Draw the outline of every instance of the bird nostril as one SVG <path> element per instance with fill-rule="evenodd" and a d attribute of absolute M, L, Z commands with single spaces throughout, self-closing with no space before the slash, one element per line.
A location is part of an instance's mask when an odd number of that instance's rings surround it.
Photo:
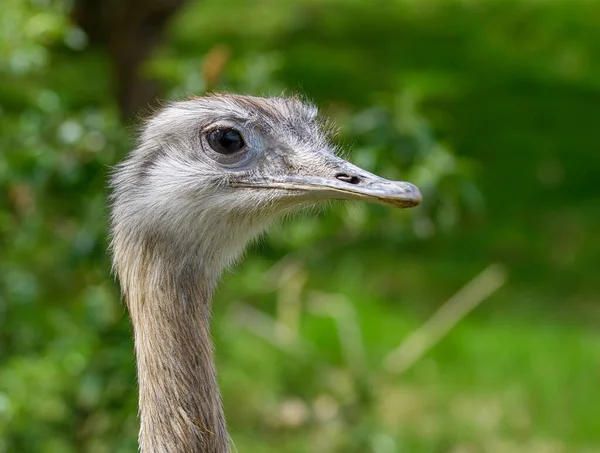
<path fill-rule="evenodd" d="M 354 185 L 358 184 L 362 181 L 359 177 L 355 176 L 351 176 L 347 174 L 343 173 L 340 173 L 336 175 L 336 179 L 346 182 L 350 184 L 354 184 Z"/>

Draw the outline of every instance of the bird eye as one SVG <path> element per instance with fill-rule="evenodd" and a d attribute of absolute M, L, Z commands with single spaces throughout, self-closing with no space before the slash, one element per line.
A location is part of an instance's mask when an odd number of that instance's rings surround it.
<path fill-rule="evenodd" d="M 208 143 L 211 148 L 218 153 L 227 155 L 235 153 L 244 147 L 245 143 L 243 137 L 237 130 L 230 128 L 224 129 L 217 129 L 210 132 L 207 136 Z"/>

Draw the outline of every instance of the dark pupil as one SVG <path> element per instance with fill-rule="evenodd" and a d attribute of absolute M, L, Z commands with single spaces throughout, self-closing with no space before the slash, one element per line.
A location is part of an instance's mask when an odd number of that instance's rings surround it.
<path fill-rule="evenodd" d="M 208 142 L 212 149 L 217 152 L 223 154 L 230 154 L 240 150 L 244 145 L 244 141 L 240 133 L 233 129 L 220 129 L 209 132 L 208 136 Z"/>

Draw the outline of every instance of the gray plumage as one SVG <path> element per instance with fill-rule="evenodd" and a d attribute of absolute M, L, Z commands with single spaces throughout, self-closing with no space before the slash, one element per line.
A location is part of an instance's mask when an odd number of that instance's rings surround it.
<path fill-rule="evenodd" d="M 116 168 L 112 180 L 111 245 L 114 265 L 131 317 L 134 328 L 140 398 L 140 448 L 143 453 L 225 453 L 229 451 L 225 420 L 216 378 L 210 332 L 210 300 L 222 270 L 236 261 L 249 241 L 256 237 L 281 214 L 302 204 L 322 199 L 361 199 L 398 207 L 412 207 L 420 202 L 419 189 L 408 183 L 387 181 L 363 170 L 336 156 L 315 108 L 295 98 L 261 98 L 232 95 L 214 95 L 170 104 L 147 122 L 140 135 L 137 148 Z"/>

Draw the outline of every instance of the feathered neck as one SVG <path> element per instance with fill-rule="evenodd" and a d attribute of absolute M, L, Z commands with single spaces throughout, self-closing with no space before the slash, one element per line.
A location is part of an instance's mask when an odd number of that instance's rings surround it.
<path fill-rule="evenodd" d="M 122 255 L 115 254 L 115 262 L 134 328 L 135 346 L 139 387 L 140 429 L 139 440 L 141 453 L 227 453 L 229 449 L 225 421 L 213 358 L 213 348 L 210 331 L 211 296 L 217 275 L 207 275 L 205 268 L 173 262 L 166 251 L 146 241 Z"/>

